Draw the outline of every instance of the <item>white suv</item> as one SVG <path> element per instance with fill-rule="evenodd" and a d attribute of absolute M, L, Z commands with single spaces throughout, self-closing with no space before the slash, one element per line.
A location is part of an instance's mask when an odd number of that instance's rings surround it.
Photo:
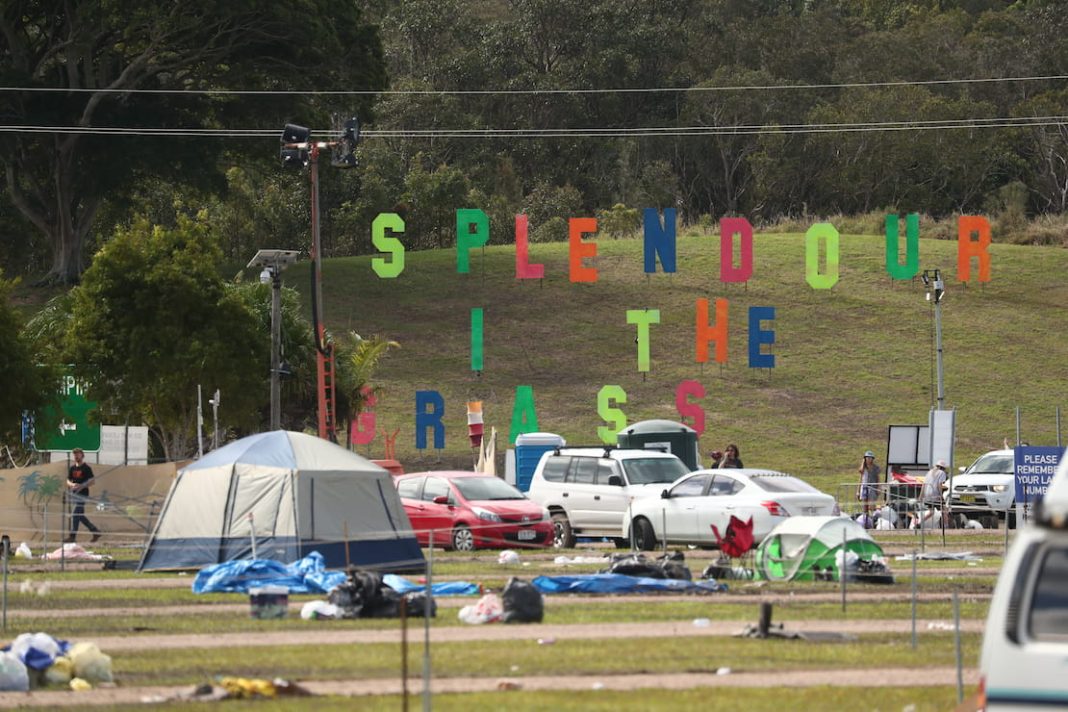
<path fill-rule="evenodd" d="M 951 488 L 948 494 L 948 503 L 953 512 L 963 512 L 971 516 L 995 516 L 1006 521 L 1009 528 L 1016 528 L 1015 503 L 1015 470 L 1014 449 L 1004 449 L 989 452 L 981 456 L 968 468 L 962 468 L 961 474 L 955 475 L 950 482 Z"/>
<path fill-rule="evenodd" d="M 631 500 L 642 496 L 659 495 L 664 486 L 689 473 L 687 466 L 675 455 L 653 450 L 619 448 L 608 446 L 599 448 L 560 448 L 546 452 L 535 469 L 527 496 L 550 511 L 554 525 L 554 547 L 573 548 L 577 536 L 614 538 L 618 546 L 625 547 L 628 543 L 620 535 Z"/>
<path fill-rule="evenodd" d="M 1065 709 L 1068 705 L 1068 687 L 1064 684 L 1065 661 L 1068 657 L 1068 589 L 1065 585 L 1068 574 L 1068 460 L 1064 456 L 1044 499 L 1036 508 L 1035 523 L 1025 525 L 1018 531 L 1006 556 L 995 587 L 984 632 L 980 664 L 980 697 L 978 710 Z"/>

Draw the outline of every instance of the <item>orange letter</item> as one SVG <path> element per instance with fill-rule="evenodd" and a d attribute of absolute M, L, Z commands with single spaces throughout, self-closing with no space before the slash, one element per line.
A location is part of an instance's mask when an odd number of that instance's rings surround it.
<path fill-rule="evenodd" d="M 696 352 L 696 362 L 705 364 L 708 360 L 708 343 L 714 340 L 716 344 L 716 361 L 721 364 L 727 362 L 728 332 L 728 301 L 724 299 L 717 299 L 715 305 L 716 320 L 715 325 L 708 325 L 709 306 L 707 299 L 701 298 L 696 301 L 696 334 L 695 338 Z"/>
<path fill-rule="evenodd" d="M 591 234 L 597 232 L 597 218 L 570 218 L 569 223 L 569 255 L 570 281 L 575 283 L 580 282 L 596 282 L 598 277 L 596 268 L 583 266 L 583 257 L 595 257 L 597 253 L 597 246 L 595 242 L 586 243 L 582 241 L 583 234 Z"/>
<path fill-rule="evenodd" d="M 991 242 L 991 230 L 988 218 L 981 216 L 960 216 L 958 223 L 958 278 L 963 282 L 970 282 L 970 261 L 973 256 L 979 259 L 979 282 L 990 282 L 990 256 L 987 249 Z M 972 240 L 972 234 L 976 235 L 977 239 Z"/>

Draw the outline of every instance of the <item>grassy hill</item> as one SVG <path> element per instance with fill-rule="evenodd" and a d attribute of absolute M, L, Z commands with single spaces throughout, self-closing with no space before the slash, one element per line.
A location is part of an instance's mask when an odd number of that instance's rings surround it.
<path fill-rule="evenodd" d="M 533 386 L 539 430 L 560 433 L 571 443 L 597 443 L 597 393 L 604 384 L 620 385 L 626 392 L 628 423 L 654 418 L 678 419 L 674 391 L 681 380 L 695 379 L 705 387 L 706 430 L 701 438 L 702 454 L 735 441 L 746 464 L 793 471 L 832 493 L 839 482 L 853 483 L 861 452 L 871 447 L 884 460 L 888 425 L 924 423 L 935 398 L 933 311 L 920 280 L 894 283 L 886 274 L 882 236 L 842 235 L 840 281 L 832 290 L 814 290 L 806 284 L 803 234 L 760 234 L 754 239 L 755 271 L 748 285 L 719 283 L 719 238 L 695 234 L 678 238 L 678 273 L 645 275 L 641 240 L 598 239 L 597 283 L 573 284 L 569 281 L 567 244 L 532 244 L 529 260 L 546 265 L 544 281 L 514 278 L 514 246 L 496 246 L 473 252 L 470 274 L 457 274 L 455 250 L 407 253 L 405 270 L 397 279 L 379 279 L 367 257 L 326 260 L 323 269 L 325 316 L 329 328 L 392 338 L 403 345 L 383 360 L 379 373 L 386 390 L 377 409 L 379 430 L 398 431 L 397 454 L 409 470 L 469 463 L 465 402 L 482 399 L 487 425 L 499 428 L 498 450 L 505 449 L 517 385 Z M 1056 444 L 1055 409 L 1060 406 L 1068 418 L 1068 252 L 1064 248 L 992 245 L 992 281 L 983 286 L 956 282 L 956 241 L 920 240 L 921 269 L 941 268 L 947 279 L 943 315 L 946 405 L 957 409 L 957 466 L 1015 436 L 1015 407 L 1022 409 L 1022 439 L 1032 444 Z M 695 300 L 729 299 L 729 361 L 724 365 L 695 363 Z M 445 398 L 446 447 L 415 450 L 415 391 L 435 389 Z M 748 311 L 750 306 L 775 306 L 775 369 L 748 367 Z M 643 376 L 637 369 L 636 327 L 626 322 L 627 309 L 660 309 L 660 323 L 651 326 L 651 370 Z M 484 370 L 477 375 L 470 366 L 470 309 L 482 306 L 485 315 Z M 286 283 L 307 292 L 307 263 L 286 271 Z M 361 453 L 382 456 L 382 436 Z"/>

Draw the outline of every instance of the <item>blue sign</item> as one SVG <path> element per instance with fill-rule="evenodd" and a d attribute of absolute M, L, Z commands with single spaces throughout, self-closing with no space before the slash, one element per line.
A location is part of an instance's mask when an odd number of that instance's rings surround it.
<path fill-rule="evenodd" d="M 1044 498 L 1065 448 L 1051 447 L 1035 447 L 1027 446 L 1014 448 L 1015 499 L 1018 504 L 1034 504 Z"/>

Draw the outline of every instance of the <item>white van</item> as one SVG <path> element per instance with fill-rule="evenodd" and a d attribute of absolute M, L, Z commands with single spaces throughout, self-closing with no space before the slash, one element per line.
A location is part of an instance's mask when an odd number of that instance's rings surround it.
<path fill-rule="evenodd" d="M 1036 509 L 1035 522 L 1019 529 L 1006 557 L 995 588 L 985 629 L 980 664 L 980 710 L 1068 709 L 1068 456 L 1064 456 L 1044 500 Z"/>
<path fill-rule="evenodd" d="M 659 496 L 666 486 L 689 472 L 689 468 L 675 455 L 654 450 L 621 448 L 607 446 L 600 448 L 561 447 L 545 453 L 534 471 L 527 496 L 550 511 L 554 525 L 554 547 L 573 548 L 577 536 L 614 538 L 620 548 L 630 545 L 621 535 L 625 516 L 632 499 L 643 496 Z"/>

